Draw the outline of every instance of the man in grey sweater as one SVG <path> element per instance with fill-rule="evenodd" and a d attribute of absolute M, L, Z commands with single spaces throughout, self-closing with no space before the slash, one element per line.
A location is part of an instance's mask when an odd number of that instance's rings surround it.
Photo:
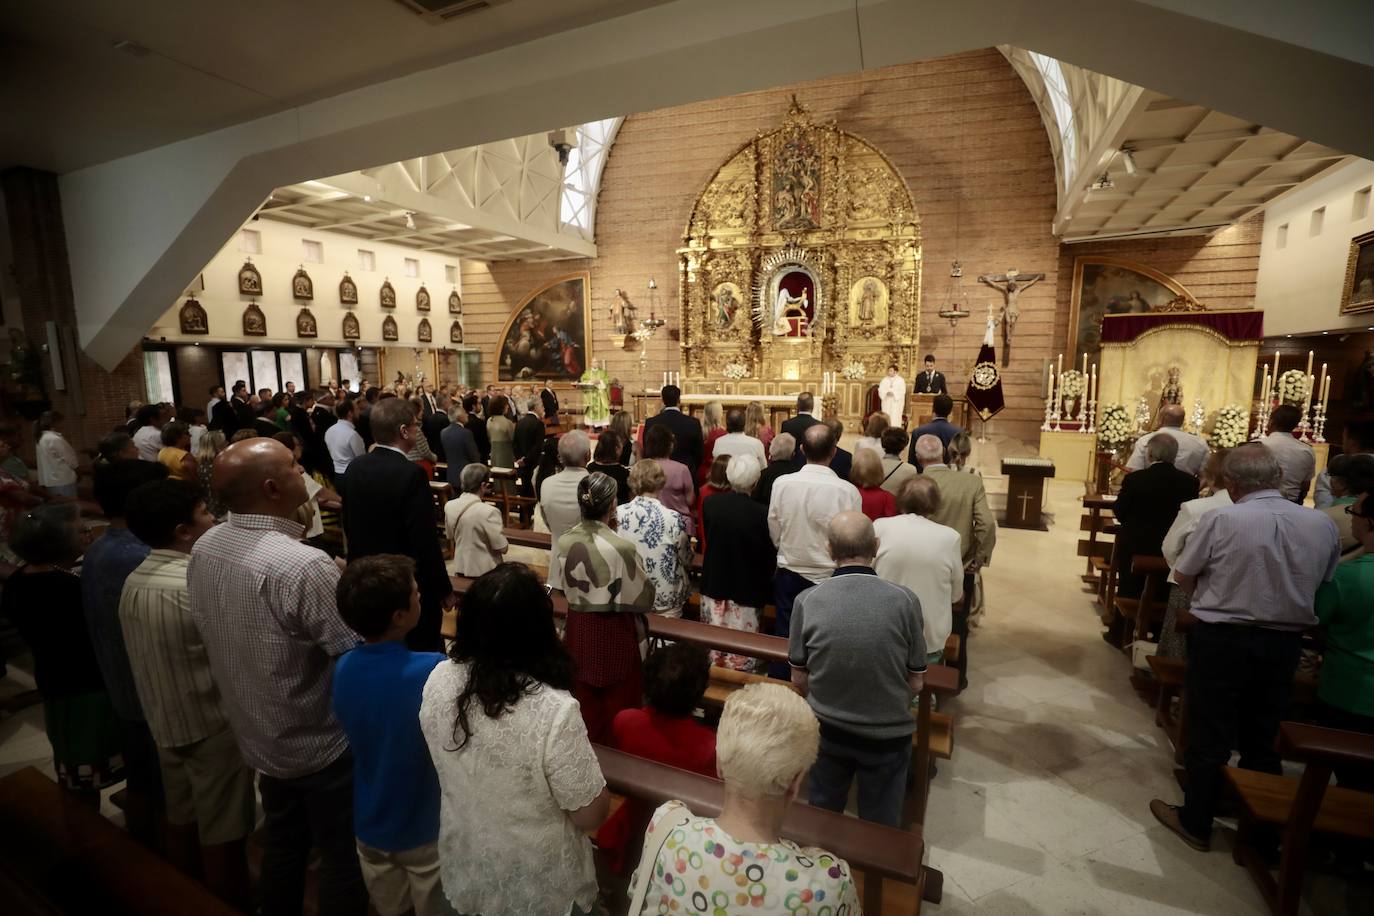
<path fill-rule="evenodd" d="M 859 817 L 894 827 L 900 826 L 915 720 L 910 711 L 910 700 L 922 690 L 927 656 L 920 603 L 913 591 L 879 578 L 872 568 L 879 544 L 871 521 L 859 511 L 835 514 L 828 527 L 829 549 L 836 566 L 832 577 L 802 592 L 794 602 L 789 644 L 792 681 L 806 697 L 820 721 L 820 751 L 810 775 L 809 803 L 835 812 L 844 810 L 851 783 L 857 778 Z"/>

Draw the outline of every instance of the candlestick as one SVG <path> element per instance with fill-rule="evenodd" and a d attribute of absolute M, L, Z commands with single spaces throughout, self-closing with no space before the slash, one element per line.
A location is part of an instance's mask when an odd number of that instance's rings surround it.
<path fill-rule="evenodd" d="M 1305 374 L 1309 376 L 1312 374 L 1312 370 L 1314 351 L 1309 350 Z"/>
<path fill-rule="evenodd" d="M 1047 389 L 1045 396 L 1047 400 L 1052 400 L 1054 391 L 1055 377 L 1054 366 L 1052 362 L 1048 367 Z"/>
<path fill-rule="evenodd" d="M 1274 384 L 1277 385 L 1277 381 L 1279 377 L 1280 353 L 1276 348 L 1274 356 L 1274 360 L 1272 377 L 1274 380 Z"/>
<path fill-rule="evenodd" d="M 1087 376 L 1088 372 L 1088 356 L 1086 352 L 1083 354 L 1083 358 L 1082 362 L 1083 366 L 1082 371 L 1085 377 Z"/>
<path fill-rule="evenodd" d="M 1092 366 L 1089 395 L 1089 399 L 1090 403 L 1095 403 L 1097 399 L 1098 378 L 1097 373 L 1097 365 L 1095 362 Z"/>
<path fill-rule="evenodd" d="M 1062 376 L 1063 372 L 1063 353 L 1058 354 L 1057 370 L 1057 374 Z"/>

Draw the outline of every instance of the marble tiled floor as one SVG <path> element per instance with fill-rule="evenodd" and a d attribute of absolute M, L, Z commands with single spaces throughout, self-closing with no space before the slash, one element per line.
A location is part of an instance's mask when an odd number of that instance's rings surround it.
<path fill-rule="evenodd" d="M 944 901 L 927 912 L 952 916 L 972 914 L 1117 916 L 1179 914 L 1242 916 L 1267 913 L 1247 873 L 1230 859 L 1231 830 L 1218 829 L 1211 853 L 1196 853 L 1155 823 L 1146 807 L 1153 796 L 1179 800 L 1168 743 L 1128 684 L 1129 661 L 1099 638 L 1100 626 L 1078 578 L 1083 568 L 1076 554 L 1081 483 L 1052 480 L 1048 507 L 1054 516 L 1048 532 L 1001 529 L 993 564 L 985 573 L 989 609 L 970 641 L 971 688 L 943 707 L 956 716 L 955 757 L 941 763 L 931 792 L 926 832 L 929 862 L 944 872 Z M 51 764 L 40 705 L 0 719 L 0 776 L 29 764 L 47 772 Z M 1307 890 L 1304 914 L 1374 913 L 1369 884 L 1361 887 L 1322 877 Z M 1005 488 L 995 475 L 997 443 L 986 443 L 974 457 L 989 472 L 988 488 L 996 507 Z M 29 675 L 12 664 L 9 677 L 0 681 L 0 700 L 33 685 Z M 515 550 L 510 559 L 547 562 L 535 552 Z M 120 818 L 107 797 L 102 808 L 109 817 Z"/>
<path fill-rule="evenodd" d="M 1217 830 L 1211 853 L 1196 853 L 1155 822 L 1147 807 L 1152 796 L 1179 801 L 1171 747 L 1153 721 L 1153 711 L 1130 689 L 1128 659 L 1100 639 L 1100 624 L 1079 581 L 1084 562 L 1075 557 L 1082 483 L 1052 480 L 1048 509 L 1055 515 L 1047 533 L 1000 528 L 993 564 L 984 572 L 989 608 L 970 641 L 970 688 L 942 707 L 956 717 L 954 757 L 941 763 L 931 793 L 926 832 L 930 863 L 945 873 L 945 900 L 931 911 L 943 914 L 1261 914 L 1267 912 L 1247 872 L 1231 860 L 1231 829 Z M 1370 900 L 1343 882 L 1323 878 L 1309 890 L 1304 913 L 1370 913 Z M 997 493 L 1001 481 L 989 478 L 989 492 Z"/>

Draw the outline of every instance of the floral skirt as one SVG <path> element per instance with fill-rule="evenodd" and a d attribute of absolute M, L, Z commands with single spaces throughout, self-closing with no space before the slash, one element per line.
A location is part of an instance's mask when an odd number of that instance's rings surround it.
<path fill-rule="evenodd" d="M 75 791 L 86 791 L 102 789 L 124 779 L 123 729 L 108 695 L 102 691 L 45 700 L 44 713 L 47 735 L 52 747 L 57 780 L 64 788 Z"/>
<path fill-rule="evenodd" d="M 725 599 L 710 598 L 703 595 L 701 599 L 701 612 L 706 623 L 742 631 L 758 633 L 761 613 L 759 608 L 744 605 Z M 731 670 L 753 672 L 762 670 L 763 666 L 759 659 L 711 650 L 711 663 Z"/>
<path fill-rule="evenodd" d="M 1178 633 L 1176 627 L 1178 612 L 1189 608 L 1189 600 L 1177 585 L 1171 585 L 1169 597 L 1164 618 L 1160 629 L 1157 655 L 1165 658 L 1186 659 L 1186 639 L 1183 634 Z"/>

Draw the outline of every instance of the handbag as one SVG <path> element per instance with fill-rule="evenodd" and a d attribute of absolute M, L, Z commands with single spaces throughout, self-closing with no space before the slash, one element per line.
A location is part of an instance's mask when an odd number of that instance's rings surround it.
<path fill-rule="evenodd" d="M 644 844 L 639 863 L 635 873 L 635 884 L 629 908 L 627 912 L 628 916 L 637 916 L 641 913 L 653 875 L 653 866 L 666 841 L 673 831 L 687 824 L 694 815 L 686 805 L 678 800 L 666 803 L 665 808 L 655 827 L 661 833 L 656 842 Z"/>

